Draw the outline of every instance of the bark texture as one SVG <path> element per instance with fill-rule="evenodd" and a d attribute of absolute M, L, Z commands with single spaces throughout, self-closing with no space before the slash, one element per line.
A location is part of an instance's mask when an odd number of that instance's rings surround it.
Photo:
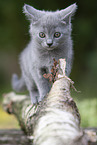
<path fill-rule="evenodd" d="M 74 83 L 69 79 L 69 78 L 65 76 L 65 71 L 66 63 L 64 59 L 60 59 L 59 62 L 59 69 L 58 76 L 57 80 L 53 83 L 52 87 L 49 93 L 44 99 L 44 100 L 37 105 L 31 105 L 30 100 L 27 96 L 23 95 L 17 95 L 13 92 L 5 95 L 4 101 L 3 104 L 5 110 L 10 113 L 13 113 L 17 118 L 23 131 L 31 138 L 33 145 L 51 145 L 49 144 L 58 145 L 90 145 L 91 142 L 95 142 L 97 138 L 95 132 L 85 130 L 85 131 L 81 128 L 80 127 L 80 115 L 77 108 L 76 104 L 70 95 L 70 85 Z"/>
<path fill-rule="evenodd" d="M 27 137 L 23 132 L 24 131 L 18 130 L 10 129 L 12 130 L 0 130 L 0 145 L 31 145 L 31 143 L 29 139 Z"/>
<path fill-rule="evenodd" d="M 29 138 L 22 132 L 24 131 L 12 129 L 10 130 L 0 130 L 0 145 L 32 145 L 31 140 L 29 140 Z M 97 128 L 90 128 L 92 129 L 89 128 L 88 130 L 92 130 L 93 132 L 93 130 L 97 132 Z M 89 145 L 97 145 L 97 143 L 92 143 Z"/>

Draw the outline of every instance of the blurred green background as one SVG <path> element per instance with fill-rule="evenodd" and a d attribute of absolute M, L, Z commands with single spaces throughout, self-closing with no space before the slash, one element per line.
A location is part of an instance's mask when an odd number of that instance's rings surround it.
<path fill-rule="evenodd" d="M 80 114 L 81 112 L 82 124 L 80 124 L 84 127 L 90 127 L 97 126 L 97 0 L 75 0 L 39 0 L 0 0 L 0 100 L 2 103 L 2 94 L 5 93 L 12 91 L 11 86 L 11 79 L 12 73 L 16 73 L 20 74 L 20 70 L 18 62 L 18 57 L 20 52 L 22 51 L 29 41 L 29 32 L 28 34 L 29 27 L 29 23 L 22 12 L 22 8 L 24 4 L 25 3 L 26 3 L 33 6 L 38 9 L 51 10 L 63 9 L 68 6 L 76 2 L 78 6 L 77 12 L 76 13 L 72 21 L 73 25 L 73 29 L 72 36 L 74 43 L 74 60 L 73 67 L 70 78 L 75 82 L 75 86 L 79 91 L 80 89 L 81 93 L 79 93 L 72 91 L 72 95 L 75 99 L 79 108 Z M 1 105 L 0 107 L 0 128 L 18 128 L 18 124 L 13 116 L 10 116 L 3 112 Z"/>

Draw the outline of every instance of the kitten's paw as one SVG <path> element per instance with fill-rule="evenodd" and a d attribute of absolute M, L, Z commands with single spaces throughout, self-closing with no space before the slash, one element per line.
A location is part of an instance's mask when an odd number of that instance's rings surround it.
<path fill-rule="evenodd" d="M 37 99 L 35 99 L 31 98 L 31 104 L 35 105 L 39 103 L 38 102 Z"/>
<path fill-rule="evenodd" d="M 43 98 L 43 96 L 38 98 L 38 103 L 41 102 L 42 102 L 42 101 L 46 96 L 46 94 Z"/>

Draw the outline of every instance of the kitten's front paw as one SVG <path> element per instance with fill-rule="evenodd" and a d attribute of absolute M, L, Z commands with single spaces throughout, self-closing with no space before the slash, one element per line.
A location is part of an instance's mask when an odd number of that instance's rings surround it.
<path fill-rule="evenodd" d="M 42 95 L 44 96 L 38 98 L 38 103 L 41 102 L 42 102 L 42 100 L 47 96 L 45 95 L 46 96 Z"/>

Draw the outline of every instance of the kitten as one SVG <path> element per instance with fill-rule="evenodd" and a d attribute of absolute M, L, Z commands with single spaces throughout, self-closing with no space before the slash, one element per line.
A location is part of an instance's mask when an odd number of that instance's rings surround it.
<path fill-rule="evenodd" d="M 71 71 L 73 52 L 72 48 L 71 29 L 71 18 L 74 13 L 75 12 L 77 7 L 76 4 L 74 4 L 70 6 L 65 9 L 59 11 L 59 10 L 54 12 L 48 11 L 41 11 L 34 8 L 30 6 L 25 4 L 23 10 L 27 17 L 30 21 L 30 29 L 31 41 L 20 55 L 19 60 L 22 74 L 20 79 L 18 79 L 18 77 L 15 73 L 12 78 L 12 86 L 14 90 L 19 91 L 23 91 L 23 90 L 26 86 L 28 91 L 31 97 L 31 102 L 34 104 L 40 102 L 49 91 L 51 87 L 51 86 L 47 79 L 46 80 L 43 76 L 44 73 L 50 73 L 51 67 L 53 64 L 53 58 L 54 58 L 58 61 L 59 58 L 66 58 L 67 65 L 66 68 L 66 73 L 68 77 Z"/>

